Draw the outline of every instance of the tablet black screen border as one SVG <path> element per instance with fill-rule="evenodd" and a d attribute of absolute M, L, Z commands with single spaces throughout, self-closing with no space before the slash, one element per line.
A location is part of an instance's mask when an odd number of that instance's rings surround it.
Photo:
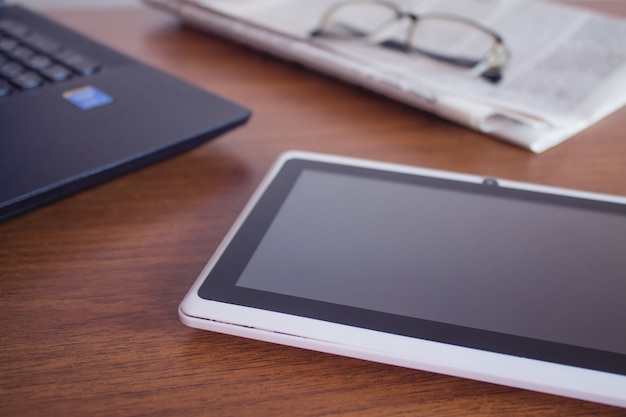
<path fill-rule="evenodd" d="M 491 180 L 481 184 L 364 167 L 303 159 L 288 159 L 265 190 L 198 290 L 198 295 L 203 299 L 223 302 L 384 332 L 465 347 L 612 373 L 626 376 L 626 355 L 583 347 L 426 320 L 269 292 L 237 286 L 236 283 L 299 177 L 304 170 L 314 170 L 330 173 L 397 182 L 510 199 L 613 213 L 626 217 L 626 205 L 561 195 L 495 186 Z"/>

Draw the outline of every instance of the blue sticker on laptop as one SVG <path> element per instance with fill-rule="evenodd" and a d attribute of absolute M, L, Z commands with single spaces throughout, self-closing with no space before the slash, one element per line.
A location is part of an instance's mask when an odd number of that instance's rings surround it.
<path fill-rule="evenodd" d="M 110 103 L 113 101 L 112 97 L 100 90 L 92 86 L 85 86 L 67 91 L 62 94 L 63 98 L 69 101 L 81 109 L 86 110 L 102 106 Z"/>

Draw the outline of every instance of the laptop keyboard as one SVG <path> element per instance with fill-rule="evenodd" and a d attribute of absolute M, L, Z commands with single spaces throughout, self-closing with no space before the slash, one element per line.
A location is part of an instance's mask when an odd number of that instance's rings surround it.
<path fill-rule="evenodd" d="M 0 98 L 9 95 L 42 87 L 48 84 L 62 82 L 75 77 L 87 76 L 100 71 L 100 66 L 97 62 L 85 55 L 69 48 L 54 39 L 15 20 L 5 18 L 0 20 Z"/>

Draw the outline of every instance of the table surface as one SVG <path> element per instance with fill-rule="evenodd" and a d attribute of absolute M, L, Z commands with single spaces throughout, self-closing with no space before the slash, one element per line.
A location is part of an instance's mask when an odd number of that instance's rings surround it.
<path fill-rule="evenodd" d="M 512 388 L 260 342 L 187 328 L 177 320 L 177 306 L 275 158 L 286 149 L 303 149 L 626 196 L 626 109 L 619 111 L 545 154 L 537 155 L 396 102 L 246 48 L 179 26 L 175 19 L 152 10 L 137 10 L 57 12 L 53 17 L 105 43 L 200 86 L 250 107 L 255 114 L 247 125 L 194 150 L 78 194 L 0 225 L 0 408 L 4 416 L 132 415 L 417 415 L 421 416 L 516 415 L 533 416 L 626 415 L 623 409 Z M 595 1 L 593 6 L 626 15 L 626 3 Z"/>

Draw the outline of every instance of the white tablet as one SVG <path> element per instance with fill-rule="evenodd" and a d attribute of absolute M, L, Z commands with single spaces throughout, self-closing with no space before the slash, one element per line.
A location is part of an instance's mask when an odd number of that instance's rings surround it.
<path fill-rule="evenodd" d="M 602 195 L 514 182 L 319 154 L 292 152 L 283 155 L 267 176 L 179 307 L 180 320 L 192 327 L 386 363 L 626 407 L 626 198 Z"/>

